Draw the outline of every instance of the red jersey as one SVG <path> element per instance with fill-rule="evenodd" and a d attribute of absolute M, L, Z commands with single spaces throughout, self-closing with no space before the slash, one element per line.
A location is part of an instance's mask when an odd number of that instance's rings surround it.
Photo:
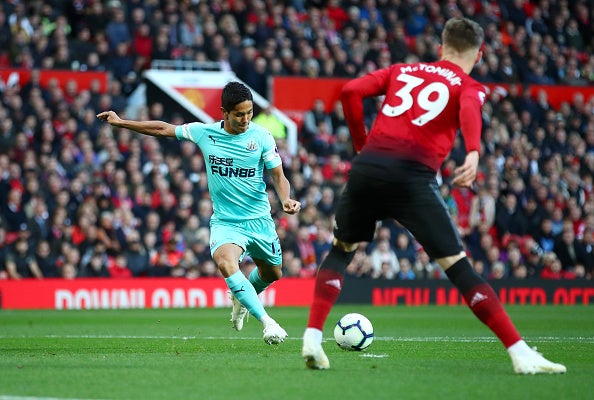
<path fill-rule="evenodd" d="M 419 162 L 437 171 L 451 150 L 457 130 L 461 129 L 467 151 L 479 150 L 482 124 L 481 109 L 486 96 L 484 87 L 468 75 L 456 64 L 444 60 L 432 63 L 396 64 L 348 82 L 342 89 L 341 99 L 355 149 L 368 155 L 377 154 L 387 154 L 392 158 Z M 362 101 L 364 97 L 385 96 L 375 121 L 368 135 L 365 128 Z"/>

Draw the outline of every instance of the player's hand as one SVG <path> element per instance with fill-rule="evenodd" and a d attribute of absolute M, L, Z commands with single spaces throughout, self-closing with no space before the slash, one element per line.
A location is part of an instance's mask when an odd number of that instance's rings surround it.
<path fill-rule="evenodd" d="M 284 212 L 291 215 L 295 214 L 299 212 L 301 208 L 301 204 L 300 202 L 293 199 L 289 199 L 282 204 Z"/>
<path fill-rule="evenodd" d="M 452 183 L 457 186 L 471 188 L 477 174 L 478 167 L 479 155 L 478 151 L 473 151 L 468 153 L 463 164 L 454 170 L 454 177 Z"/>
<path fill-rule="evenodd" d="M 114 124 L 121 120 L 121 118 L 113 111 L 105 111 L 105 112 L 98 113 L 96 117 L 101 120 L 113 125 Z"/>

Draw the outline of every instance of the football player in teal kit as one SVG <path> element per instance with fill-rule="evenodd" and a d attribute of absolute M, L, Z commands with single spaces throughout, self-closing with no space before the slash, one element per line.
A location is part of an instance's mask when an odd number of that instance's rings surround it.
<path fill-rule="evenodd" d="M 264 330 L 264 340 L 269 344 L 279 344 L 288 336 L 285 330 L 267 314 L 257 295 L 281 276 L 282 254 L 271 211 L 263 175 L 264 167 L 271 173 L 274 186 L 285 213 L 292 214 L 299 212 L 301 204 L 290 197 L 290 185 L 283 172 L 281 160 L 273 137 L 267 130 L 251 121 L 253 114 L 253 98 L 249 88 L 238 82 L 230 82 L 222 90 L 222 108 L 223 120 L 209 124 L 196 122 L 177 126 L 161 121 L 143 121 L 123 120 L 113 111 L 100 112 L 97 117 L 116 127 L 132 130 L 142 134 L 159 137 L 175 137 L 180 140 L 188 140 L 197 144 L 204 157 L 208 180 L 208 186 L 213 205 L 214 212 L 210 222 L 211 235 L 210 242 L 211 253 L 229 288 L 233 306 L 231 321 L 235 329 L 242 330 L 243 321 L 248 312 L 262 322 Z M 247 252 L 257 265 L 247 279 L 240 270 L 238 265 Z"/>

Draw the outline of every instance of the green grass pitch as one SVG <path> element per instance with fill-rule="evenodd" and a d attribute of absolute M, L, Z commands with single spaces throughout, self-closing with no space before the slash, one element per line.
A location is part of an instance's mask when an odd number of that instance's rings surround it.
<path fill-rule="evenodd" d="M 228 309 L 108 310 L 83 311 L 0 311 L 0 400 L 51 399 L 250 399 L 266 400 L 337 399 L 464 399 L 475 400 L 506 399 L 591 399 L 594 368 L 594 306 L 508 306 L 507 310 L 526 340 L 553 361 L 564 363 L 569 371 L 564 375 L 517 376 L 513 373 L 510 360 L 502 346 L 466 307 L 380 307 L 345 305 L 334 307 L 325 329 L 325 347 L 332 369 L 325 371 L 307 371 L 300 356 L 301 340 L 308 313 L 306 308 L 269 308 L 270 315 L 282 324 L 290 335 L 286 342 L 276 347 L 266 345 L 262 339 L 262 325 L 252 317 L 241 332 L 231 330 Z M 346 352 L 337 347 L 331 335 L 335 321 L 346 312 L 358 312 L 367 316 L 374 324 L 376 339 L 366 352 Z"/>

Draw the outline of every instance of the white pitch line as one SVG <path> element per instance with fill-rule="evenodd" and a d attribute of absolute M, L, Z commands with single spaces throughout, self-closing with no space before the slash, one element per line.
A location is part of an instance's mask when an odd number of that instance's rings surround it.
<path fill-rule="evenodd" d="M 360 357 L 365 358 L 387 358 L 390 356 L 386 354 L 378 354 L 368 353 L 364 353 L 360 355 Z"/>
<path fill-rule="evenodd" d="M 0 395 L 0 400 L 100 400 L 98 399 L 88 399 L 68 398 L 64 398 L 46 397 L 24 396 L 16 396 L 4 395 Z"/>
<path fill-rule="evenodd" d="M 0 339 L 131 339 L 135 340 L 139 339 L 156 340 L 261 340 L 261 337 L 229 336 L 169 336 L 147 335 L 44 335 L 38 336 L 16 335 L 0 335 Z M 416 337 L 410 337 L 376 336 L 375 340 L 401 342 L 459 342 L 463 343 L 472 342 L 498 342 L 497 338 L 489 336 L 475 337 L 424 336 Z M 594 344 L 594 337 L 568 337 L 546 336 L 536 336 L 534 337 L 524 337 L 528 342 L 573 343 L 581 343 Z M 302 340 L 302 337 L 290 337 L 286 340 Z M 330 341 L 334 339 L 329 337 L 324 339 Z M 1 396 L 0 400 L 4 400 Z"/>

